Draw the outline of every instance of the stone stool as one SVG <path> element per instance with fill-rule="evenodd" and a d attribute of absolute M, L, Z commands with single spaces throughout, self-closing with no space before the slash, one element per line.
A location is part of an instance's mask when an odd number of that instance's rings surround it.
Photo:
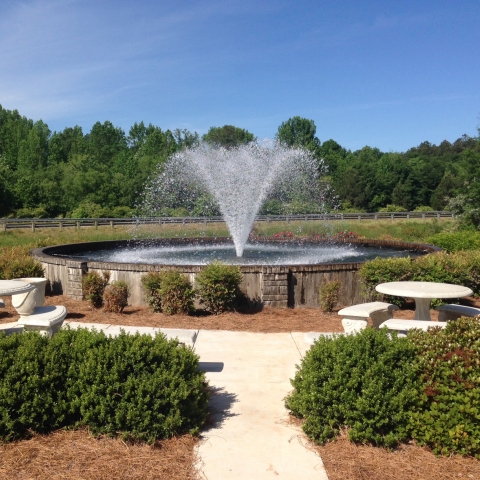
<path fill-rule="evenodd" d="M 393 319 L 389 319 L 381 324 L 380 328 L 386 327 L 389 330 L 394 330 L 405 334 L 408 330 L 415 329 L 420 329 L 425 331 L 429 328 L 436 327 L 446 328 L 447 322 L 439 322 L 416 320 L 409 320 Z"/>
<path fill-rule="evenodd" d="M 19 326 L 23 325 L 25 331 L 38 331 L 43 334 L 52 337 L 59 330 L 62 325 L 67 313 L 66 307 L 62 306 L 41 306 L 35 308 L 32 314 L 23 316 L 17 322 Z"/>
<path fill-rule="evenodd" d="M 346 333 L 355 333 L 367 327 L 367 320 L 370 316 L 374 328 L 379 328 L 380 324 L 386 320 L 391 319 L 393 311 L 398 309 L 399 307 L 393 304 L 382 302 L 372 302 L 368 303 L 353 305 L 342 309 L 337 313 L 345 318 L 342 319 L 342 325 Z"/>

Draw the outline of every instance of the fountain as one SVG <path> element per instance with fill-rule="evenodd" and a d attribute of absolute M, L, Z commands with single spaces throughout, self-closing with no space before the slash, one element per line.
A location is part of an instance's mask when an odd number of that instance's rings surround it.
<path fill-rule="evenodd" d="M 334 277 L 343 285 L 341 303 L 347 304 L 362 302 L 362 288 L 357 279 L 357 271 L 363 261 L 378 256 L 418 255 L 430 251 L 435 247 L 380 240 L 372 241 L 360 240 L 335 243 L 319 241 L 271 241 L 252 243 L 247 242 L 256 215 L 264 202 L 270 199 L 277 199 L 285 205 L 309 205 L 317 214 L 323 211 L 329 192 L 320 190 L 319 178 L 325 174 L 325 166 L 303 149 L 287 148 L 272 141 L 268 144 L 253 143 L 230 149 L 212 147 L 205 144 L 174 154 L 145 188 L 140 210 L 143 215 L 161 216 L 165 209 L 184 207 L 188 212 L 199 208 L 199 200 L 205 200 L 222 214 L 233 240 L 208 238 L 197 239 L 181 238 L 95 242 L 49 247 L 35 250 L 33 254 L 43 265 L 52 290 L 82 300 L 81 280 L 85 272 L 110 270 L 112 280 L 125 280 L 131 287 L 130 304 L 145 305 L 140 279 L 147 271 L 159 271 L 167 266 L 176 268 L 189 276 L 192 281 L 205 264 L 217 259 L 240 265 L 243 277 L 242 288 L 247 297 L 275 307 L 298 306 L 318 307 L 318 286 Z"/>
<path fill-rule="evenodd" d="M 277 198 L 284 202 L 293 198 L 305 201 L 318 213 L 318 209 L 323 207 L 324 202 L 319 187 L 319 174 L 324 174 L 326 170 L 323 161 L 316 160 L 310 152 L 299 148 L 288 148 L 276 142 L 265 142 L 261 144 L 255 142 L 233 148 L 213 147 L 205 143 L 198 146 L 175 154 L 148 185 L 141 210 L 144 215 L 153 216 L 167 206 L 185 206 L 190 210 L 196 199 L 208 194 L 213 197 L 232 237 L 237 257 L 242 257 L 255 218 L 266 198 Z"/>

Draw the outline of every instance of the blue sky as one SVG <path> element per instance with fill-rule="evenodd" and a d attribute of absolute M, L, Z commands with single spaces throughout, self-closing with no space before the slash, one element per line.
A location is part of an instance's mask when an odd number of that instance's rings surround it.
<path fill-rule="evenodd" d="M 208 0 L 182 1 L 0 0 L 0 104 L 35 120 L 43 119 L 53 131 L 80 124 L 86 134 L 95 122 L 109 120 L 127 131 L 134 122 L 152 123 L 165 129 L 184 128 L 204 134 L 210 127 L 231 124 L 249 130 L 261 139 L 274 136 L 280 123 L 295 115 L 314 119 L 321 142 L 331 138 L 352 151 L 369 144 L 384 151 L 403 151 L 426 140 L 431 142 L 452 141 L 465 134 L 475 137 L 480 120 L 480 2 L 476 0 L 371 1 L 353 0 Z"/>

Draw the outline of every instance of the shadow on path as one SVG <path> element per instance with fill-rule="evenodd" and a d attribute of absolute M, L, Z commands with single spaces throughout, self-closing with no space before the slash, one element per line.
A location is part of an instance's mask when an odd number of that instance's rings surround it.
<path fill-rule="evenodd" d="M 225 420 L 238 415 L 230 411 L 233 404 L 238 401 L 237 398 L 237 394 L 226 392 L 223 387 L 210 387 L 210 392 L 211 394 L 208 406 L 209 414 L 203 432 L 207 432 L 211 429 L 221 427 Z"/>

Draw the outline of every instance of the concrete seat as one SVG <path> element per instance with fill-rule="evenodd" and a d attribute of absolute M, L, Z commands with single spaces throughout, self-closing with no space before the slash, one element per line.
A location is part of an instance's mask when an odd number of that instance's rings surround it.
<path fill-rule="evenodd" d="M 352 333 L 361 330 L 367 327 L 367 320 L 370 316 L 374 328 L 378 328 L 382 322 L 391 318 L 393 311 L 399 309 L 396 305 L 384 302 L 370 302 L 368 303 L 353 305 L 339 310 L 338 314 L 344 317 L 342 320 L 343 327 L 346 333 Z"/>
<path fill-rule="evenodd" d="M 478 308 L 452 304 L 448 304 L 436 307 L 435 306 L 435 310 L 439 311 L 439 321 L 444 321 L 455 320 L 461 317 L 480 317 L 480 309 Z"/>
<path fill-rule="evenodd" d="M 409 320 L 389 319 L 381 324 L 380 328 L 386 327 L 389 330 L 393 330 L 401 332 L 406 332 L 412 329 L 420 329 L 425 331 L 429 328 L 436 327 L 446 328 L 447 322 L 439 322 L 416 320 Z"/>
<path fill-rule="evenodd" d="M 66 307 L 62 306 L 43 306 L 35 308 L 32 314 L 26 316 L 22 316 L 18 322 L 18 326 L 23 325 L 25 331 L 38 331 L 43 334 L 52 337 L 59 330 L 62 325 L 67 313 Z"/>

